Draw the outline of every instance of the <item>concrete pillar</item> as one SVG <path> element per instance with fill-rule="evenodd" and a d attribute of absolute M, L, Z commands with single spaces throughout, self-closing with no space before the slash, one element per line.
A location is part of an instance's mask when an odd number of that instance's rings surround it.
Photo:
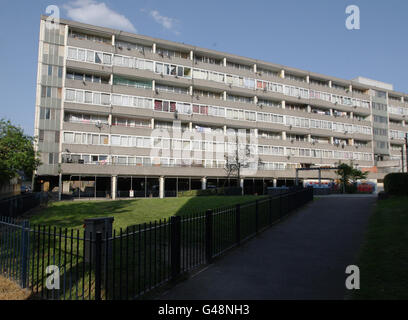
<path fill-rule="evenodd" d="M 306 83 L 309 83 L 310 82 L 310 78 L 308 74 L 306 77 Z"/>
<path fill-rule="evenodd" d="M 206 187 L 207 181 L 206 177 L 202 177 L 201 182 L 201 188 L 202 190 L 206 190 Z"/>
<path fill-rule="evenodd" d="M 244 195 L 244 180 L 242 177 L 240 180 L 240 186 L 242 190 L 242 195 Z"/>
<path fill-rule="evenodd" d="M 354 146 L 354 139 L 352 138 L 350 138 L 349 141 L 348 140 L 350 146 Z"/>
<path fill-rule="evenodd" d="M 286 131 L 282 131 L 282 140 L 286 140 Z"/>
<path fill-rule="evenodd" d="M 329 87 L 331 88 L 332 86 L 332 81 L 330 79 L 328 82 Z"/>
<path fill-rule="evenodd" d="M 254 73 L 258 72 L 257 71 L 257 65 L 255 64 L 254 63 L 253 68 Z"/>
<path fill-rule="evenodd" d="M 112 126 L 112 114 L 109 114 L 108 119 L 108 125 L 111 126 Z"/>
<path fill-rule="evenodd" d="M 112 46 L 115 46 L 115 35 L 112 35 Z"/>
<path fill-rule="evenodd" d="M 190 54 L 190 60 L 193 60 L 194 58 L 194 53 L 191 49 Z"/>
<path fill-rule="evenodd" d="M 110 74 L 109 84 L 112 85 L 113 85 L 113 78 L 114 78 L 113 74 Z"/>
<path fill-rule="evenodd" d="M 349 92 L 351 93 L 353 90 L 353 88 L 351 84 L 349 86 Z"/>
<path fill-rule="evenodd" d="M 155 80 L 152 80 L 152 91 L 155 92 Z"/>
<path fill-rule="evenodd" d="M 155 123 L 155 121 L 153 117 L 151 120 L 151 129 L 154 129 Z"/>
<path fill-rule="evenodd" d="M 281 105 L 282 109 L 285 109 L 286 105 L 286 101 L 284 100 L 282 100 Z"/>
<path fill-rule="evenodd" d="M 191 95 L 192 97 L 193 93 L 193 86 L 189 86 L 189 95 Z"/>
<path fill-rule="evenodd" d="M 330 111 L 330 116 L 333 116 L 333 109 L 328 110 Z"/>
<path fill-rule="evenodd" d="M 354 115 L 353 112 L 350 112 L 350 119 L 353 119 Z"/>
<path fill-rule="evenodd" d="M 155 53 L 156 53 L 156 43 L 153 43 L 152 48 L 152 52 Z"/>
<path fill-rule="evenodd" d="M 311 113 L 311 106 L 309 105 L 307 105 L 307 112 L 310 113 Z"/>
<path fill-rule="evenodd" d="M 227 93 L 225 90 L 223 93 L 223 100 L 226 101 L 227 99 Z"/>
<path fill-rule="evenodd" d="M 273 179 L 273 187 L 277 187 L 277 179 Z"/>
<path fill-rule="evenodd" d="M 223 66 L 226 67 L 227 65 L 227 59 L 225 58 L 223 58 Z"/>
<path fill-rule="evenodd" d="M 192 131 L 193 129 L 192 122 L 189 122 L 189 131 Z"/>
<path fill-rule="evenodd" d="M 159 198 L 162 198 L 160 199 L 164 198 L 164 178 L 165 177 L 161 176 L 159 178 Z"/>
<path fill-rule="evenodd" d="M 112 200 L 116 200 L 117 190 L 117 175 L 112 175 L 111 180 L 111 196 Z"/>
<path fill-rule="evenodd" d="M 334 144 L 334 139 L 331 135 L 330 140 L 330 144 Z"/>
<path fill-rule="evenodd" d="M 308 134 L 307 137 L 309 143 L 313 142 L 312 141 L 311 134 Z"/>
<path fill-rule="evenodd" d="M 253 100 L 255 105 L 256 104 L 258 103 L 258 97 L 256 96 L 254 96 Z"/>
<path fill-rule="evenodd" d="M 225 124 L 223 127 L 224 135 L 228 134 L 227 133 L 227 127 Z"/>

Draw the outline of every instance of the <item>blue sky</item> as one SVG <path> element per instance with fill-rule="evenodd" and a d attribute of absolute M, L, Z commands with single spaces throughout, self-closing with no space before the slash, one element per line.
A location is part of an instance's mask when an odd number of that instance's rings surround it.
<path fill-rule="evenodd" d="M 407 61 L 408 41 L 405 36 L 408 29 L 408 1 L 348 0 L 261 0 L 244 1 L 210 0 L 201 1 L 191 0 L 159 1 L 155 0 L 68 0 L 61 1 L 25 0 L 2 1 L 0 13 L 0 47 L 0 89 L 1 94 L 0 117 L 9 119 L 22 127 L 29 134 L 33 133 L 39 26 L 40 17 L 49 5 L 57 5 L 61 10 L 61 18 L 85 20 L 92 24 L 107 24 L 111 27 L 133 31 L 142 34 L 268 61 L 347 79 L 363 76 L 394 84 L 394 90 L 408 92 Z M 361 20 L 360 30 L 347 30 L 345 26 L 346 15 L 345 8 L 349 5 L 356 5 L 360 7 Z"/>

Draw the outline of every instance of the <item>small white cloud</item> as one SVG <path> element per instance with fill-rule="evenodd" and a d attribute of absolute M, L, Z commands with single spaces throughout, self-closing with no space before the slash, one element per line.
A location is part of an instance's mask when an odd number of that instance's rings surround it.
<path fill-rule="evenodd" d="M 150 15 L 157 23 L 161 25 L 166 29 L 171 31 L 178 35 L 181 33 L 175 30 L 174 29 L 178 23 L 178 20 L 168 17 L 162 15 L 156 10 L 152 10 L 151 12 L 150 10 Z"/>
<path fill-rule="evenodd" d="M 138 32 L 134 26 L 125 16 L 118 13 L 111 9 L 103 2 L 98 2 L 94 0 L 75 0 L 63 6 L 67 13 L 67 16 L 71 19 L 79 22 L 101 26 L 110 28 L 123 30 L 133 32 Z"/>

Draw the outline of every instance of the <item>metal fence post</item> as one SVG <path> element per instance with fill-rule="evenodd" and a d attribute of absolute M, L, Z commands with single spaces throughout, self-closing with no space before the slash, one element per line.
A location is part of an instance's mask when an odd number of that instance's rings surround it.
<path fill-rule="evenodd" d="M 210 209 L 206 211 L 205 220 L 205 244 L 206 262 L 211 264 L 213 253 L 213 211 Z"/>
<path fill-rule="evenodd" d="M 257 235 L 259 228 L 259 200 L 256 200 L 255 203 L 255 231 Z"/>
<path fill-rule="evenodd" d="M 170 247 L 171 253 L 171 257 L 170 261 L 171 267 L 171 277 L 176 278 L 180 274 L 181 266 L 181 216 L 173 216 L 170 221 L 171 233 L 171 249 Z"/>
<path fill-rule="evenodd" d="M 102 270 L 102 265 L 101 267 L 102 261 L 102 235 L 101 231 L 96 233 L 95 244 L 95 300 L 101 300 L 101 296 Z M 89 240 L 92 241 L 92 239 Z"/>
<path fill-rule="evenodd" d="M 272 222 L 272 210 L 273 212 L 272 207 L 272 197 L 269 197 L 269 223 L 271 226 Z"/>
<path fill-rule="evenodd" d="M 28 269 L 29 258 L 28 253 L 29 255 L 29 221 L 24 221 L 22 222 L 21 243 L 21 256 L 21 285 L 22 289 L 27 287 L 28 273 L 29 267 Z"/>
<path fill-rule="evenodd" d="M 241 237 L 240 233 L 241 229 L 241 225 L 240 210 L 240 204 L 237 204 L 236 207 L 236 241 L 237 245 L 240 245 Z"/>

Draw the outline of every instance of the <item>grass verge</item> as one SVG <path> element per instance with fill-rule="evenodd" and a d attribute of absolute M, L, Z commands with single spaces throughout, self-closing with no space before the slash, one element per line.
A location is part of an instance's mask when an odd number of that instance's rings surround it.
<path fill-rule="evenodd" d="M 379 201 L 372 216 L 371 216 L 364 244 L 360 253 L 358 264 L 361 278 L 360 290 L 355 290 L 352 299 L 408 299 L 408 197 L 394 197 L 386 200 Z"/>
<path fill-rule="evenodd" d="M 251 201 L 262 198 L 255 196 L 211 196 L 207 197 L 188 197 L 157 199 L 143 199 L 111 201 L 65 201 L 52 203 L 47 207 L 29 217 L 31 224 L 49 225 L 59 227 L 77 229 L 82 228 L 85 219 L 89 218 L 114 216 L 114 229 L 125 228 L 129 226 L 157 220 L 167 218 L 174 215 L 182 215 L 189 213 L 203 211 L 220 207 L 228 206 Z"/>

